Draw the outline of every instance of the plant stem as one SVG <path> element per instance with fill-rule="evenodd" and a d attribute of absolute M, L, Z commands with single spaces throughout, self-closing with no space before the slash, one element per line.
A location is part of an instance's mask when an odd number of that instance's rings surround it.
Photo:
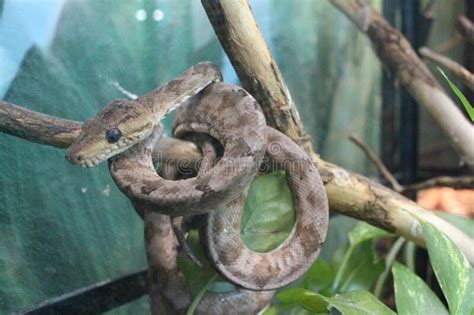
<path fill-rule="evenodd" d="M 341 281 L 350 258 L 355 247 L 356 246 L 351 245 L 348 249 L 338 270 L 331 288 L 333 294 L 334 293 L 335 293 L 340 284 Z"/>
<path fill-rule="evenodd" d="M 415 257 L 416 245 L 412 242 L 407 242 L 407 243 L 404 248 L 404 257 L 405 263 L 409 269 L 413 272 L 415 272 Z"/>
<path fill-rule="evenodd" d="M 385 282 L 394 260 L 399 252 L 405 241 L 405 239 L 401 237 L 399 237 L 392 246 L 392 247 L 386 257 L 385 264 L 385 269 L 380 275 L 376 283 L 374 290 L 374 295 L 378 298 L 380 298 L 381 293 L 383 285 L 385 284 Z"/>

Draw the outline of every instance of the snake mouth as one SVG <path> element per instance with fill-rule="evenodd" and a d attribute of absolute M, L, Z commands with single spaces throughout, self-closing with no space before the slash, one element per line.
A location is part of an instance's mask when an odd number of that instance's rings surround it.
<path fill-rule="evenodd" d="M 84 168 L 89 168 L 97 166 L 100 163 L 105 159 L 95 158 L 91 158 L 93 159 L 84 160 L 78 163 L 78 165 Z"/>
<path fill-rule="evenodd" d="M 88 150 L 83 148 L 79 150 L 75 147 L 70 147 L 66 152 L 66 159 L 72 163 L 80 166 L 84 168 L 89 168 L 94 167 L 106 160 L 128 149 L 136 143 L 136 139 L 124 139 L 117 143 L 112 146 L 106 147 L 99 150 L 90 148 Z"/>

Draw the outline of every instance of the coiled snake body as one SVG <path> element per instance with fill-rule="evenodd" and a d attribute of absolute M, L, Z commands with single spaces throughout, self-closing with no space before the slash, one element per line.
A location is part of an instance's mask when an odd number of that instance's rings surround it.
<path fill-rule="evenodd" d="M 180 77 L 146 96 L 130 102 L 121 101 L 110 104 L 94 118 L 85 123 L 78 139 L 67 151 L 69 161 L 84 166 L 92 166 L 109 157 L 109 169 L 118 187 L 130 198 L 144 204 L 165 215 L 177 216 L 207 213 L 206 225 L 202 230 L 201 237 L 206 247 L 210 259 L 221 274 L 235 284 L 251 290 L 273 290 L 294 281 L 308 269 L 319 253 L 326 234 L 328 217 L 328 205 L 322 182 L 316 169 L 308 156 L 286 136 L 267 126 L 259 105 L 246 91 L 237 86 L 220 83 L 220 74 L 216 67 L 206 63 L 199 63 Z M 275 250 L 267 253 L 259 253 L 249 250 L 240 239 L 240 222 L 245 198 L 244 191 L 257 172 L 262 163 L 269 170 L 285 170 L 288 182 L 293 195 L 296 212 L 296 222 L 287 240 Z M 158 123 L 170 110 L 179 106 L 173 129 L 175 137 L 183 138 L 192 133 L 207 133 L 222 145 L 223 152 L 214 166 L 198 173 L 196 177 L 173 181 L 162 179 L 155 171 L 151 153 L 154 145 L 159 140 Z"/>

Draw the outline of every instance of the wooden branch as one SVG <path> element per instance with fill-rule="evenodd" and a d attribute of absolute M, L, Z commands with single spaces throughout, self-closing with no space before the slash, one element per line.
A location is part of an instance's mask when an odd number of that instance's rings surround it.
<path fill-rule="evenodd" d="M 273 67 L 266 68 L 259 70 L 272 72 L 260 75 L 262 89 L 250 90 L 251 94 L 262 95 L 260 91 L 273 91 L 261 105 L 265 108 L 265 113 L 273 118 L 268 122 L 274 121 L 277 128 L 295 140 L 299 140 L 310 155 L 319 169 L 325 185 L 331 209 L 345 215 L 366 221 L 376 226 L 384 228 L 415 242 L 420 245 L 424 244 L 423 235 L 415 216 L 434 224 L 451 238 L 464 253 L 471 263 L 474 264 L 474 241 L 457 228 L 397 193 L 372 181 L 365 177 L 352 173 L 340 167 L 322 160 L 314 151 L 306 137 L 300 137 L 305 133 L 293 102 L 284 104 L 278 101 L 289 95 L 288 89 L 280 77 L 278 67 L 273 63 Z M 24 124 L 11 124 L 10 121 L 17 121 L 15 114 L 24 115 L 23 111 L 17 109 L 10 104 L 4 102 L 0 105 L 5 108 L 0 111 L 0 124 L 2 131 L 36 142 L 65 148 L 78 134 L 80 124 L 36 113 L 32 116 L 38 117 L 31 126 Z M 273 60 L 269 51 L 265 54 L 260 51 L 248 50 L 244 53 L 232 56 L 226 48 L 230 58 L 235 63 L 242 63 L 242 69 L 249 69 L 239 73 L 240 78 L 250 80 L 251 75 L 265 61 Z M 235 22 L 221 24 L 232 28 L 227 32 L 233 36 L 240 33 L 239 42 L 231 41 L 233 46 L 249 42 L 252 46 L 268 49 L 264 43 L 258 42 L 263 40 L 258 28 Z M 254 21 L 250 10 L 246 2 L 242 0 L 232 0 L 220 1 L 212 0 L 212 3 L 218 3 L 223 15 L 219 15 L 217 11 L 209 15 L 223 21 L 236 21 L 222 16 L 224 15 L 243 14 L 247 15 L 242 21 Z M 41 132 L 45 130 L 56 130 L 69 128 L 70 133 L 64 132 L 52 134 L 46 137 L 41 136 Z M 193 151 L 192 144 L 184 142 L 177 142 L 179 146 L 187 145 L 191 147 L 182 149 Z M 276 81 L 286 88 L 278 89 L 272 84 Z M 255 42 L 242 38 L 243 34 L 252 38 Z M 281 115 L 282 111 L 292 116 L 288 117 Z M 207 4 L 206 8 L 213 8 L 217 10 L 213 5 Z M 234 7 L 234 3 L 239 3 L 242 7 Z M 219 26 L 215 29 L 219 34 Z M 27 114 L 34 113 L 27 110 Z M 277 97 L 272 94 L 281 94 Z M 163 155 L 169 154 L 163 151 Z M 18 125 L 19 131 L 15 130 Z"/>
<path fill-rule="evenodd" d="M 240 80 L 245 83 L 245 88 L 255 97 L 259 99 L 269 124 L 278 129 L 300 144 L 308 152 L 319 169 L 325 184 L 331 210 L 360 219 L 393 232 L 423 246 L 424 241 L 421 229 L 415 216 L 434 224 L 448 235 L 461 249 L 472 264 L 474 264 L 474 240 L 452 225 L 397 193 L 372 181 L 365 177 L 352 173 L 319 158 L 308 140 L 296 108 L 278 68 L 257 26 L 248 4 L 245 0 L 202 0 L 203 5 L 220 41 L 232 63 L 235 67 Z M 434 81 L 436 88 L 444 95 L 444 93 Z M 446 95 L 445 99 L 450 100 Z M 472 151 L 474 157 L 474 147 Z M 467 137 L 463 136 L 460 140 Z"/>
<path fill-rule="evenodd" d="M 72 141 L 79 135 L 80 131 L 81 123 L 79 122 L 62 119 L 31 111 L 7 102 L 0 100 L 0 131 L 6 133 L 34 142 L 53 146 L 61 148 L 65 148 L 69 146 Z"/>
<path fill-rule="evenodd" d="M 334 5 L 356 24 L 358 28 L 368 36 L 381 62 L 399 79 L 402 84 L 420 105 L 424 106 L 449 138 L 451 144 L 460 156 L 462 161 L 467 164 L 470 169 L 474 171 L 474 127 L 443 89 L 433 75 L 419 58 L 406 38 L 389 24 L 383 17 L 374 10 L 363 0 L 330 0 Z"/>
<path fill-rule="evenodd" d="M 419 48 L 420 55 L 441 67 L 447 69 L 457 77 L 461 79 L 466 86 L 474 92 L 474 75 L 460 64 L 453 60 L 447 57 L 437 53 L 434 51 L 426 47 Z"/>
<path fill-rule="evenodd" d="M 462 16 L 459 16 L 456 23 L 456 27 L 457 29 L 466 40 L 472 44 L 474 44 L 474 25 L 467 17 L 460 15 Z"/>
<path fill-rule="evenodd" d="M 225 1 L 201 0 L 210 21 L 214 28 L 221 44 L 226 52 L 245 89 L 252 94 L 262 107 L 268 124 L 279 130 L 284 131 L 297 143 L 308 152 L 313 152 L 311 139 L 301 126 L 301 122 L 298 112 L 285 82 L 278 67 L 267 46 L 252 14 L 246 0 Z M 252 63 L 246 60 L 249 56 L 254 59 Z"/>
<path fill-rule="evenodd" d="M 313 152 L 313 160 L 319 169 L 325 185 L 331 210 L 362 220 L 396 233 L 420 245 L 424 244 L 423 236 L 417 226 L 417 220 L 413 217 L 416 215 L 434 224 L 448 235 L 458 245 L 468 258 L 470 262 L 474 265 L 474 241 L 455 227 L 397 193 L 372 181 L 365 177 L 352 173 L 321 159 Z M 18 137 L 34 142 L 61 148 L 67 147 L 77 136 L 80 131 L 80 123 L 49 116 L 26 110 L 9 103 L 0 102 L 0 130 Z M 155 149 L 155 154 L 160 157 L 165 157 L 171 161 L 177 161 L 184 157 L 190 164 L 196 164 L 201 156 L 195 152 L 195 145 L 190 142 L 170 138 L 165 141 L 165 144 Z M 6 121 L 24 121 L 34 121 L 33 125 L 19 124 L 2 125 Z M 49 133 L 47 137 L 40 134 L 46 130 L 64 130 L 59 133 Z M 183 156 L 187 152 L 192 152 L 187 156 Z"/>
<path fill-rule="evenodd" d="M 400 185 L 396 179 L 379 158 L 370 148 L 368 145 L 355 135 L 352 135 L 348 138 L 353 142 L 360 148 L 363 150 L 367 157 L 376 167 L 379 171 L 390 184 L 394 190 L 400 193 L 405 189 Z"/>

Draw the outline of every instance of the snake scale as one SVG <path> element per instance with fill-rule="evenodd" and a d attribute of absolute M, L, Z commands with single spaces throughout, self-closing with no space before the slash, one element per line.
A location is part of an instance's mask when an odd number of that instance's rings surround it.
<path fill-rule="evenodd" d="M 117 100 L 107 106 L 93 118 L 83 124 L 80 136 L 67 150 L 67 157 L 73 163 L 90 168 L 109 158 L 109 169 L 116 184 L 130 199 L 163 215 L 172 216 L 187 216 L 206 213 L 205 227 L 201 229 L 201 238 L 210 259 L 216 268 L 225 278 L 243 288 L 253 290 L 272 290 L 283 286 L 295 280 L 307 270 L 318 255 L 326 234 L 328 219 L 328 205 L 322 182 L 318 172 L 308 156 L 285 135 L 267 126 L 261 110 L 254 98 L 238 86 L 222 83 L 219 69 L 208 63 L 199 63 L 174 80 L 144 96 L 132 101 Z M 296 222 L 289 236 L 278 248 L 266 253 L 257 253 L 247 248 L 240 239 L 240 221 L 243 209 L 246 188 L 263 165 L 268 171 L 285 170 L 289 186 L 293 195 L 296 214 Z M 166 180 L 156 173 L 152 156 L 153 148 L 161 137 L 159 123 L 166 114 L 177 108 L 177 113 L 173 126 L 174 137 L 186 139 L 193 134 L 208 134 L 222 146 L 222 154 L 211 168 L 198 171 L 195 177 L 179 180 Z"/>

